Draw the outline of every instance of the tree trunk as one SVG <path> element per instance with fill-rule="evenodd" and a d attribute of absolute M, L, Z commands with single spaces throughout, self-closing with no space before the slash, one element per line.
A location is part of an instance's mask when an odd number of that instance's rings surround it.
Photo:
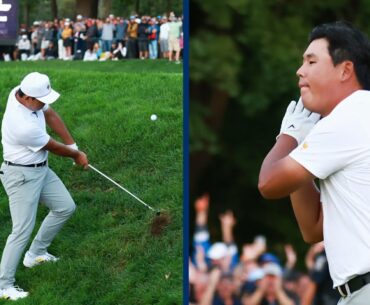
<path fill-rule="evenodd" d="M 172 0 L 167 0 L 167 14 L 169 17 L 170 13 L 171 12 L 173 11 L 172 3 Z"/>
<path fill-rule="evenodd" d="M 98 14 L 98 4 L 99 0 L 76 0 L 76 14 L 80 14 L 84 16 L 85 17 L 97 18 Z"/>
<path fill-rule="evenodd" d="M 228 93 L 212 86 L 208 86 L 204 83 L 199 83 L 195 84 L 190 84 L 190 95 L 193 100 L 203 100 L 203 104 L 209 111 L 212 115 L 207 119 L 206 123 L 212 132 L 216 134 L 221 128 L 223 124 L 224 118 L 229 102 L 230 97 L 229 97 Z M 200 180 L 204 174 L 205 170 L 212 160 L 212 156 L 208 151 L 204 150 L 203 151 L 193 152 L 190 153 L 190 171 L 189 175 L 190 185 L 190 197 L 193 198 L 197 192 L 197 188 Z M 207 92 L 206 97 L 203 92 Z"/>
<path fill-rule="evenodd" d="M 109 16 L 110 13 L 111 15 L 111 2 L 113 1 L 109 0 L 104 0 L 103 11 L 103 18 L 105 18 Z"/>
<path fill-rule="evenodd" d="M 136 0 L 135 7 L 136 14 L 139 14 L 140 16 L 140 0 Z"/>
<path fill-rule="evenodd" d="M 30 26 L 30 6 L 31 6 L 29 2 L 27 0 L 27 3 L 25 5 L 25 9 L 24 14 L 25 24 L 28 26 Z"/>
<path fill-rule="evenodd" d="M 57 1 L 55 0 L 51 0 L 51 10 L 53 19 L 54 19 L 58 18 L 58 10 Z"/>

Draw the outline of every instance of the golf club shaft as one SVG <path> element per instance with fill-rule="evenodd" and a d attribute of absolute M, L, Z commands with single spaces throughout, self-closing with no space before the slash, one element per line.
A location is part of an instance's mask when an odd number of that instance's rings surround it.
<path fill-rule="evenodd" d="M 148 208 L 154 211 L 155 211 L 154 208 L 153 208 L 147 204 L 139 198 L 126 189 L 122 186 L 100 171 L 90 164 L 88 164 L 89 167 L 107 179 L 121 189 L 133 197 Z"/>

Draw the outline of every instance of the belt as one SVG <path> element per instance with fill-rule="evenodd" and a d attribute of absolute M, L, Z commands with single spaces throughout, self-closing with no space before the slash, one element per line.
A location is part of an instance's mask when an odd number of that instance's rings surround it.
<path fill-rule="evenodd" d="M 46 160 L 40 163 L 34 164 L 29 164 L 25 165 L 21 164 L 16 164 L 9 161 L 4 161 L 5 164 L 11 166 L 28 167 L 32 167 L 36 168 L 37 167 L 41 167 L 47 165 L 47 161 Z"/>
<path fill-rule="evenodd" d="M 350 280 L 346 283 L 337 287 L 336 288 L 341 296 L 342 297 L 344 298 L 356 291 L 360 289 L 365 285 L 370 283 L 370 272 L 367 273 L 362 275 L 360 275 Z"/>

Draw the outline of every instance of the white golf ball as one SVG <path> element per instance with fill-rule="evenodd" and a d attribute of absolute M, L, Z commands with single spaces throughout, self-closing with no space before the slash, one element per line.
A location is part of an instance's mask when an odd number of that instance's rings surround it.
<path fill-rule="evenodd" d="M 150 118 L 152 121 L 153 121 L 157 120 L 157 115 L 156 114 L 152 114 Z"/>

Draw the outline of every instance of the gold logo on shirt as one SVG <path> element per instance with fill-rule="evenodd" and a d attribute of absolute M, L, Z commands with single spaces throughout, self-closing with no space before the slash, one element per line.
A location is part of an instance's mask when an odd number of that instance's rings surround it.
<path fill-rule="evenodd" d="M 303 149 L 307 149 L 308 147 L 308 146 L 307 142 L 304 142 L 302 146 Z"/>

